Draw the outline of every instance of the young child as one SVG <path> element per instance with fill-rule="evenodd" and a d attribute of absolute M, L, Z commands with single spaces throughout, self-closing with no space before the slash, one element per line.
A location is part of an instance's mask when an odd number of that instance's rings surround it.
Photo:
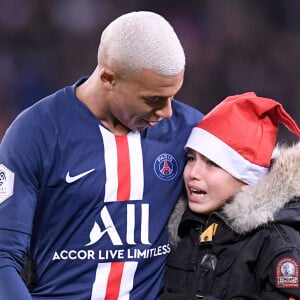
<path fill-rule="evenodd" d="M 300 130 L 293 119 L 286 113 L 281 104 L 270 99 L 258 97 L 252 92 L 226 98 L 209 113 L 192 131 L 186 144 L 187 158 L 184 175 L 187 200 L 180 200 L 169 221 L 170 240 L 174 247 L 168 259 L 164 289 L 160 299 L 199 299 L 212 300 L 243 299 L 284 300 L 300 299 L 299 274 L 300 248 L 300 142 L 291 146 L 280 146 L 274 151 L 278 129 L 278 123 L 282 123 L 292 132 L 300 137 Z"/>

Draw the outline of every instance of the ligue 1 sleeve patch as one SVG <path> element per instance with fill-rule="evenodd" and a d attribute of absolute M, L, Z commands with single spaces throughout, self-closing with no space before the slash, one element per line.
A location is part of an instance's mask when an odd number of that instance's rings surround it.
<path fill-rule="evenodd" d="M 285 257 L 280 260 L 279 261 L 276 266 L 276 276 L 275 280 L 277 289 L 278 288 L 299 288 L 299 262 L 294 259 L 290 257 Z"/>
<path fill-rule="evenodd" d="M 13 195 L 14 181 L 14 173 L 5 166 L 2 164 L 0 164 L 0 203 L 4 202 L 6 200 L 11 196 Z"/>

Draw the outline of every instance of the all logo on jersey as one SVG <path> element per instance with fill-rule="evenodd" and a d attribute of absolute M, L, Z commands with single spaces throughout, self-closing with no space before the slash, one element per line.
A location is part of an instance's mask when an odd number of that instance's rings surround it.
<path fill-rule="evenodd" d="M 106 228 L 102 230 L 96 221 L 90 233 L 90 242 L 86 246 L 92 245 L 98 242 L 104 235 L 108 235 L 112 243 L 112 245 L 117 246 L 123 245 L 125 243 L 128 245 L 135 245 L 139 243 L 146 245 L 150 245 L 149 236 L 149 204 L 141 204 L 140 208 L 141 212 L 140 236 L 138 238 L 136 235 L 137 230 L 136 229 L 137 224 L 134 221 L 138 212 L 137 205 L 133 204 L 127 204 L 126 206 L 127 214 L 126 212 L 127 220 L 126 225 L 127 223 L 126 241 L 122 240 L 121 236 L 118 231 L 118 230 L 114 224 L 115 224 L 113 217 L 106 206 L 102 208 L 100 213 L 100 217 L 102 221 Z"/>
<path fill-rule="evenodd" d="M 5 166 L 2 164 L 0 164 L 0 203 L 4 202 L 6 200 L 11 196 L 13 195 L 14 181 L 14 173 Z"/>
<path fill-rule="evenodd" d="M 176 176 L 178 172 L 178 165 L 176 159 L 172 155 L 167 153 L 163 153 L 157 157 L 154 163 L 154 169 L 155 173 L 159 179 L 166 181 L 168 181 L 173 180 Z"/>
<path fill-rule="evenodd" d="M 286 258 L 283 258 L 277 263 L 276 268 L 276 284 L 277 288 L 299 288 L 299 266 L 298 262 L 294 259 L 289 257 L 284 257 Z"/>
<path fill-rule="evenodd" d="M 168 243 L 152 247 L 149 235 L 149 224 L 150 220 L 149 215 L 149 204 L 143 202 L 141 205 L 133 204 L 126 204 L 126 216 L 127 220 L 126 224 L 126 234 L 125 236 L 120 233 L 120 228 L 115 227 L 115 216 L 109 212 L 108 207 L 104 206 L 101 210 L 100 217 L 102 225 L 95 221 L 90 233 L 89 238 L 89 242 L 85 245 L 86 249 L 64 249 L 59 251 L 55 251 L 52 260 L 98 260 L 99 262 L 132 260 L 149 259 L 155 256 L 168 255 L 171 250 Z M 91 249 L 90 246 L 98 243 L 103 237 L 108 238 L 112 244 L 105 249 L 98 247 Z M 141 213 L 141 222 L 135 222 L 137 214 Z M 131 246 L 126 249 L 117 247 L 123 245 Z M 143 245 L 147 247 L 140 247 Z"/>

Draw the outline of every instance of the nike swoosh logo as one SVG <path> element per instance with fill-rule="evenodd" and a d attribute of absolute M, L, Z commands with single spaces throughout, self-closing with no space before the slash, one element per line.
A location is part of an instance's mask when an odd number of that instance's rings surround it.
<path fill-rule="evenodd" d="M 65 179 L 67 183 L 72 183 L 87 175 L 92 172 L 96 170 L 95 169 L 91 169 L 87 171 L 86 171 L 75 176 L 70 176 L 70 173 L 68 172 Z"/>

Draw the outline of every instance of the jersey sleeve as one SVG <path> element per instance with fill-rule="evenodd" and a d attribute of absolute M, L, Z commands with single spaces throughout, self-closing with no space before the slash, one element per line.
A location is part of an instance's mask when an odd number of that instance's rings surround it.
<path fill-rule="evenodd" d="M 29 292 L 26 287 L 21 278 L 15 269 L 11 267 L 2 267 L 4 268 L 0 268 L 0 299 L 11 300 L 31 300 L 32 298 L 29 293 Z"/>
<path fill-rule="evenodd" d="M 29 247 L 36 204 L 39 187 L 39 177 L 40 179 L 39 165 L 42 158 L 40 155 L 41 149 L 37 142 L 39 134 L 33 125 L 35 120 L 30 120 L 30 116 L 19 116 L 7 131 L 0 145 L 0 286 L 0 299 L 31 299 L 27 290 L 19 274 L 24 264 L 24 257 L 27 252 Z"/>
<path fill-rule="evenodd" d="M 1 187 L 0 202 L 0 229 L 4 229 L 12 231 L 16 231 L 30 234 L 32 229 L 32 225 L 39 186 L 39 180 L 40 176 L 39 167 L 39 161 L 42 159 L 39 154 L 43 150 L 39 148 L 37 137 L 38 133 L 28 120 L 29 116 L 19 116 L 13 123 L 7 131 L 0 145 L 0 183 Z"/>

